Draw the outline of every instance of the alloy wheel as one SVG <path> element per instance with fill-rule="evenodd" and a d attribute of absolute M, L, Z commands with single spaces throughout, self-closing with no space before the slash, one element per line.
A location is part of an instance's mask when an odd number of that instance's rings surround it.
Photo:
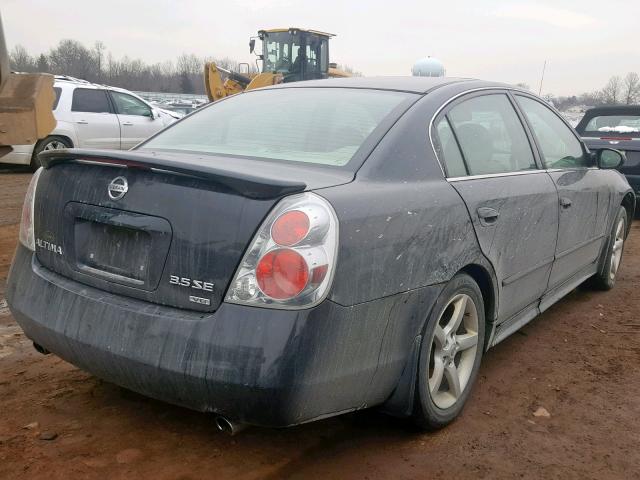
<path fill-rule="evenodd" d="M 447 409 L 454 405 L 460 397 L 470 379 L 476 359 L 476 354 L 478 346 L 478 315 L 475 303 L 471 297 L 465 294 L 458 294 L 452 297 L 440 316 L 436 325 L 431 343 L 428 384 L 429 392 L 434 404 L 441 409 Z"/>
<path fill-rule="evenodd" d="M 610 263 L 609 275 L 611 280 L 614 280 L 620 265 L 623 249 L 624 244 L 624 240 L 625 220 L 621 217 L 616 228 Z"/>
<path fill-rule="evenodd" d="M 44 146 L 43 150 L 46 151 L 63 149 L 68 148 L 64 143 L 58 140 L 51 140 Z"/>

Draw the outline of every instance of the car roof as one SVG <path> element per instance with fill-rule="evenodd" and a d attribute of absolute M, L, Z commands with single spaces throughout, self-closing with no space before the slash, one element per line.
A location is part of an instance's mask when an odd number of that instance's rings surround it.
<path fill-rule="evenodd" d="M 613 115 L 617 114 L 640 113 L 640 105 L 617 105 L 613 106 L 594 107 L 589 109 L 585 112 L 585 117 L 587 114 L 592 116 L 604 114 L 608 114 Z"/>
<path fill-rule="evenodd" d="M 513 88 L 513 86 L 496 82 L 490 82 L 469 78 L 445 77 L 390 76 L 379 76 L 377 77 L 359 77 L 337 78 L 280 84 L 269 88 L 305 88 L 309 87 L 354 88 L 387 90 L 402 91 L 421 94 L 426 93 L 435 88 L 452 84 L 459 84 L 466 83 L 469 88 L 484 88 L 488 87 L 505 88 Z"/>
<path fill-rule="evenodd" d="M 89 81 L 70 76 L 62 75 L 54 75 L 55 85 L 59 86 L 65 84 L 83 88 L 96 89 L 107 89 L 113 91 L 124 93 L 135 96 L 137 98 L 141 98 L 140 96 L 127 89 L 106 85 L 89 82 Z"/>

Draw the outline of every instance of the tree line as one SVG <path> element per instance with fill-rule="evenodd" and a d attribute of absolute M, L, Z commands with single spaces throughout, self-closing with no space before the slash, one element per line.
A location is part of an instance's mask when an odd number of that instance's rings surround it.
<path fill-rule="evenodd" d="M 216 58 L 210 57 L 202 58 L 195 55 L 185 53 L 177 57 L 175 61 L 168 61 L 148 64 L 141 60 L 128 57 L 116 58 L 110 53 L 102 42 L 98 41 L 90 48 L 75 40 L 64 39 L 46 53 L 32 55 L 22 45 L 17 45 L 10 53 L 11 70 L 22 72 L 39 72 L 71 76 L 92 82 L 125 88 L 130 90 L 175 93 L 204 94 L 203 73 L 205 62 L 214 61 L 223 68 L 239 72 L 240 63 L 230 58 Z M 250 72 L 256 72 L 258 66 L 249 64 Z"/>
<path fill-rule="evenodd" d="M 104 43 L 98 41 L 90 48 L 75 40 L 64 39 L 46 53 L 32 55 L 21 45 L 16 45 L 10 54 L 11 69 L 20 72 L 38 72 L 72 76 L 92 82 L 114 86 L 136 91 L 200 94 L 205 94 L 203 75 L 205 62 L 214 61 L 219 66 L 228 70 L 246 73 L 246 64 L 242 70 L 238 61 L 230 58 L 199 57 L 193 54 L 182 53 L 176 60 L 148 64 L 141 60 L 128 57 L 116 58 L 106 50 Z M 346 65 L 338 67 L 355 76 L 361 76 L 361 73 Z M 258 69 L 255 63 L 249 65 L 249 73 L 256 73 Z"/>
<path fill-rule="evenodd" d="M 551 101 L 559 110 L 563 111 L 574 106 L 587 106 L 591 107 L 596 106 L 631 105 L 640 103 L 640 75 L 635 72 L 629 72 L 625 76 L 615 75 L 610 78 L 603 88 L 590 92 L 586 92 L 579 95 L 559 96 L 555 96 L 551 94 L 546 94 L 543 96 L 547 101 Z M 530 89 L 527 84 L 521 83 L 516 85 L 526 89 Z"/>
<path fill-rule="evenodd" d="M 240 71 L 240 62 L 230 58 L 199 57 L 193 54 L 184 53 L 172 61 L 159 62 L 151 64 L 125 56 L 121 58 L 114 57 L 111 52 L 107 52 L 104 43 L 99 41 L 89 48 L 76 40 L 64 39 L 46 53 L 32 55 L 21 45 L 16 45 L 10 54 L 11 69 L 15 71 L 24 72 L 41 72 L 75 77 L 94 82 L 125 88 L 131 90 L 176 93 L 204 94 L 203 71 L 206 61 L 214 61 L 220 66 L 229 70 Z M 640 103 L 640 76 L 635 72 L 630 72 L 624 76 L 613 75 L 602 89 L 577 95 L 564 96 L 544 95 L 545 99 L 552 101 L 556 107 L 562 110 L 578 105 L 594 106 L 628 104 Z M 362 75 L 347 65 L 338 67 L 357 76 Z M 257 72 L 257 64 L 249 64 L 250 73 Z M 528 88 L 527 84 L 517 84 L 521 87 Z"/>

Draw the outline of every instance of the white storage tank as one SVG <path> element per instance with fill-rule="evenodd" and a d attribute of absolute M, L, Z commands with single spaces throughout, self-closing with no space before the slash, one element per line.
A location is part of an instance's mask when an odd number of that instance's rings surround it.
<path fill-rule="evenodd" d="M 439 60 L 435 58 L 431 57 L 426 57 L 415 62 L 412 68 L 412 76 L 437 77 L 441 77 L 445 76 L 446 72 L 443 63 Z"/>

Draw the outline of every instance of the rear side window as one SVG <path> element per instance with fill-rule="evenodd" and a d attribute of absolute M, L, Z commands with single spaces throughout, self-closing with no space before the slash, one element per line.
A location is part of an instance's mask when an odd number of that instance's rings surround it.
<path fill-rule="evenodd" d="M 447 117 L 443 117 L 437 124 L 436 129 L 438 142 L 436 143 L 436 147 L 438 158 L 445 163 L 448 177 L 455 177 L 466 176 L 467 173 L 463 158 L 461 154 Z"/>
<path fill-rule="evenodd" d="M 180 121 L 151 139 L 140 148 L 145 149 L 180 151 L 281 160 L 338 166 L 345 166 L 381 122 L 406 101 L 413 101 L 416 96 L 402 92 L 332 88 L 286 88 L 270 90 L 257 90 L 237 95 L 215 103 Z"/>
<path fill-rule="evenodd" d="M 72 107 L 72 111 L 79 112 L 102 113 L 112 113 L 110 104 L 105 90 L 92 89 L 76 88 L 73 93 Z"/>
<path fill-rule="evenodd" d="M 537 168 L 529 141 L 517 114 L 508 98 L 505 94 L 492 94 L 476 97 L 463 101 L 452 108 L 446 116 L 452 126 L 468 168 L 468 175 L 477 175 L 513 172 L 533 169 Z"/>
<path fill-rule="evenodd" d="M 60 99 L 62 89 L 59 87 L 55 87 L 53 88 L 55 96 L 55 97 L 53 105 L 52 110 L 56 110 Z"/>
<path fill-rule="evenodd" d="M 584 153 L 580 142 L 571 130 L 551 109 L 539 102 L 528 97 L 518 95 L 517 99 L 529 122 L 538 142 L 546 168 L 565 168 L 588 167 L 593 165 Z"/>

